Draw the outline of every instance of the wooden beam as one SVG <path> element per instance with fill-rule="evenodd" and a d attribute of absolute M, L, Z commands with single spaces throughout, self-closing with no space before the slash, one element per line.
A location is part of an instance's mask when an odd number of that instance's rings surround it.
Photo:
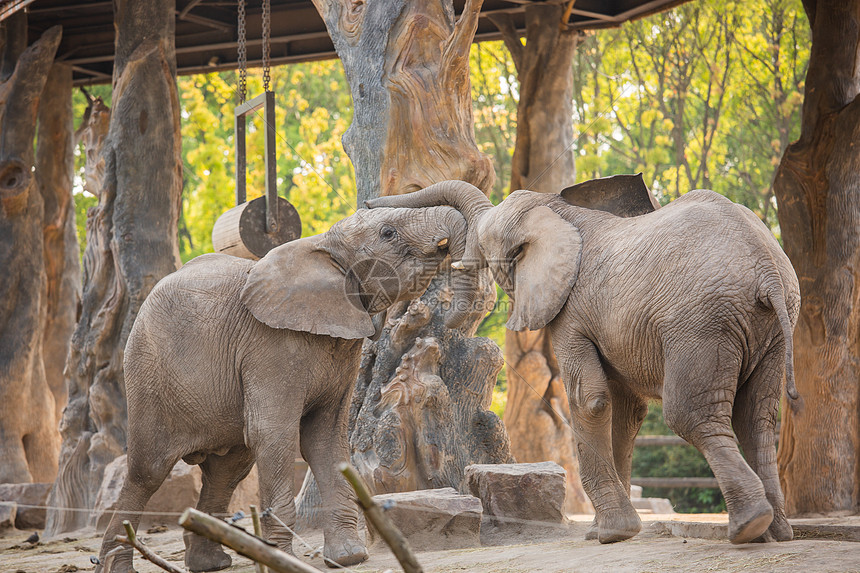
<path fill-rule="evenodd" d="M 702 488 L 719 488 L 716 478 L 671 478 L 651 477 L 647 478 L 643 477 L 631 477 L 631 484 L 643 487 L 666 488 L 687 488 L 691 487 Z"/>
<path fill-rule="evenodd" d="M 14 0 L 0 9 L 0 22 L 1 22 L 13 14 L 32 3 L 35 0 Z"/>

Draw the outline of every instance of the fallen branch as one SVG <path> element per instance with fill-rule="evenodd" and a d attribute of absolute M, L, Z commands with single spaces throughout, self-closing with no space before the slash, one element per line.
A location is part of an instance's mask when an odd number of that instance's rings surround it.
<path fill-rule="evenodd" d="M 367 518 L 390 548 L 406 573 L 423 573 L 423 569 L 417 561 L 416 557 L 403 534 L 383 511 L 373 500 L 363 480 L 349 463 L 342 462 L 338 467 L 356 492 L 359 504 L 362 508 Z"/>
<path fill-rule="evenodd" d="M 268 545 L 260 539 L 236 527 L 231 526 L 223 521 L 188 507 L 179 519 L 179 524 L 186 529 L 209 539 L 230 547 L 238 553 L 267 566 L 277 573 L 321 573 L 318 569 L 286 553 Z"/>
<path fill-rule="evenodd" d="M 115 541 L 130 546 L 139 551 L 144 558 L 159 567 L 170 573 L 187 573 L 184 569 L 174 566 L 156 554 L 139 540 L 137 539 L 133 528 L 128 520 L 124 520 L 123 525 L 128 536 L 116 536 Z"/>
<path fill-rule="evenodd" d="M 251 514 L 254 533 L 258 538 L 262 538 L 262 532 L 260 518 L 258 511 L 257 505 L 250 505 L 250 510 Z M 259 573 L 267 573 L 267 567 L 261 563 L 255 562 L 256 572 Z"/>

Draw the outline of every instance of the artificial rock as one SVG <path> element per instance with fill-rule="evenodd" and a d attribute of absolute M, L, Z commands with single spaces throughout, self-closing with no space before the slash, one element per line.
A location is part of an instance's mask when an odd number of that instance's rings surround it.
<path fill-rule="evenodd" d="M 446 550 L 480 546 L 480 530 L 482 515 L 482 506 L 480 500 L 470 495 L 459 494 L 453 487 L 436 489 L 376 495 L 373 500 L 385 509 L 385 513 L 401 531 L 407 539 L 411 547 L 416 550 Z M 378 534 L 370 527 L 370 545 L 378 545 L 383 543 Z"/>
<path fill-rule="evenodd" d="M 542 462 L 538 463 L 506 464 L 476 464 L 465 467 L 465 490 L 480 499 L 486 519 L 495 527 L 518 528 L 528 522 L 561 523 L 565 521 L 564 512 L 566 473 L 563 467 L 554 462 Z"/>
<path fill-rule="evenodd" d="M 45 507 L 52 483 L 21 483 L 19 484 L 0 484 L 0 501 L 16 502 L 17 510 L 14 516 L 14 524 L 16 528 L 21 530 L 36 529 L 43 529 L 45 525 L 46 512 Z"/>

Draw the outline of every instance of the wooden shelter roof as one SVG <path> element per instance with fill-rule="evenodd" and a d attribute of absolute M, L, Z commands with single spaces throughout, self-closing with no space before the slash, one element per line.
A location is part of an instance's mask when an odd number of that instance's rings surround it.
<path fill-rule="evenodd" d="M 7 0 L 0 8 L 0 20 L 25 7 L 28 11 L 29 42 L 33 42 L 49 27 L 62 23 L 64 32 L 57 59 L 73 66 L 75 85 L 110 82 L 112 73 L 114 44 L 113 5 L 112 0 Z M 237 68 L 237 0 L 176 0 L 176 51 L 178 74 L 190 74 Z M 271 0 L 272 11 L 271 56 L 273 65 L 337 57 L 323 21 L 310 0 Z M 624 22 L 680 4 L 685 0 L 576 0 L 569 23 L 574 29 L 590 29 L 616 26 Z M 475 41 L 500 39 L 500 35 L 487 16 L 492 13 L 505 12 L 512 14 L 519 29 L 524 29 L 524 6 L 533 0 L 484 0 Z M 248 66 L 259 66 L 261 58 L 261 0 L 247 0 Z M 459 14 L 463 10 L 464 0 L 454 0 L 455 11 Z"/>

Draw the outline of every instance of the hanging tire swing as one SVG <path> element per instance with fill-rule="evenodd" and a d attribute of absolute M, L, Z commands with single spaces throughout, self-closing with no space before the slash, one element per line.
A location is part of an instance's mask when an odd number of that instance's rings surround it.
<path fill-rule="evenodd" d="M 270 90 L 270 41 L 271 19 L 270 0 L 262 0 L 262 21 L 263 71 L 264 93 L 246 102 L 247 55 L 246 50 L 245 0 L 238 0 L 238 28 L 239 104 L 234 111 L 236 206 L 222 214 L 213 226 L 212 235 L 214 251 L 257 261 L 273 248 L 301 237 L 301 221 L 297 211 L 291 203 L 277 194 L 277 166 L 274 92 Z M 246 119 L 249 114 L 256 113 L 263 107 L 263 118 L 266 130 L 264 151 L 266 195 L 246 202 Z"/>

